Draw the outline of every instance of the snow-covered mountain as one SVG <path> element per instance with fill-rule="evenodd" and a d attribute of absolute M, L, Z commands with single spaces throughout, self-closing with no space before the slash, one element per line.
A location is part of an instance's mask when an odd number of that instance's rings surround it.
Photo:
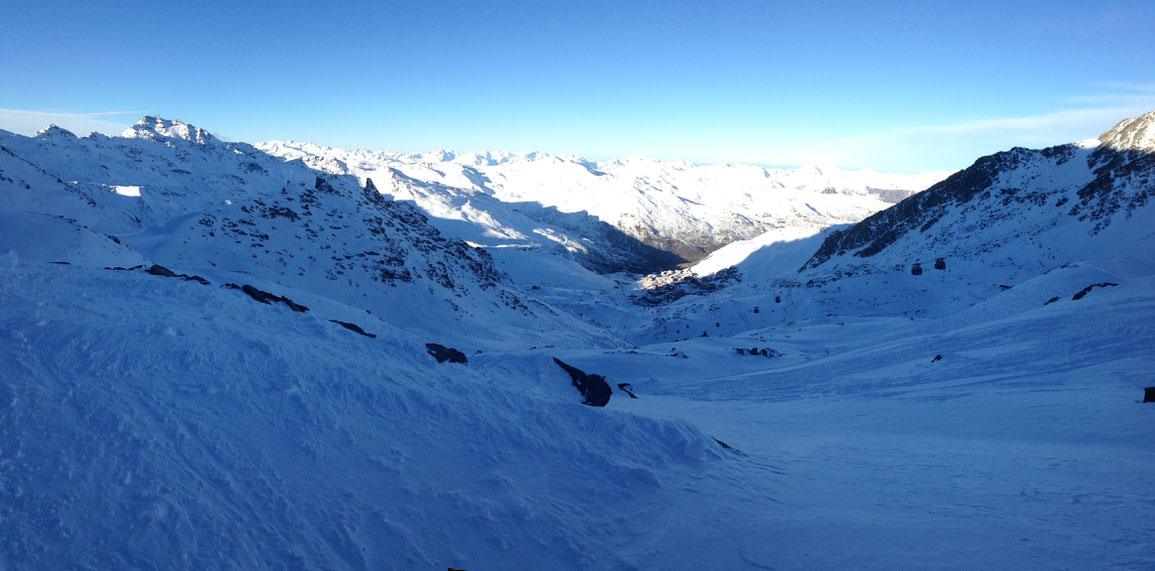
<path fill-rule="evenodd" d="M 409 154 L 335 149 L 308 143 L 274 141 L 256 145 L 264 151 L 336 174 L 351 174 L 362 180 L 372 178 L 381 190 L 399 199 L 412 200 L 433 217 L 469 223 L 472 227 L 456 227 L 466 239 L 487 245 L 563 247 L 581 255 L 577 257 L 592 268 L 650 271 L 672 267 L 674 261 L 694 261 L 733 241 L 752 238 L 768 231 L 805 231 L 812 234 L 830 225 L 855 222 L 944 178 L 948 173 L 938 172 L 910 175 L 819 168 L 777 169 L 728 164 L 701 166 L 685 162 L 666 162 L 643 158 L 596 162 L 573 156 L 536 153 L 456 153 L 445 151 Z M 630 257 L 620 262 L 596 250 L 616 230 L 658 251 L 635 247 Z"/>
<path fill-rule="evenodd" d="M 154 263 L 207 278 L 218 284 L 246 281 L 301 302 L 318 296 L 348 305 L 396 325 L 426 330 L 454 338 L 525 343 L 537 331 L 544 337 L 576 337 L 588 343 L 602 334 L 515 290 L 507 274 L 499 269 L 486 251 L 443 236 L 413 204 L 390 200 L 378 193 L 372 181 L 317 171 L 298 162 L 285 162 L 243 143 L 223 143 L 202 129 L 176 121 L 147 116 L 116 138 L 97 134 L 81 138 L 54 126 L 30 138 L 0 132 L 0 193 L 6 225 L 51 224 L 62 228 L 51 235 L 7 233 L 0 241 L 0 250 L 39 251 L 41 259 L 98 267 Z M 496 315 L 504 327 L 526 328 L 510 338 L 492 325 Z"/>
<path fill-rule="evenodd" d="M 1155 145 L 1150 144 L 1155 112 L 1124 121 L 1095 139 L 1038 150 L 1018 148 L 978 159 L 974 164 L 926 190 L 853 225 L 831 228 L 817 235 L 767 233 L 755 239 L 733 243 L 667 280 L 675 284 L 641 297 L 645 300 L 677 299 L 687 293 L 701 294 L 696 280 L 734 266 L 737 270 L 718 283 L 722 290 L 708 295 L 694 295 L 657 311 L 661 315 L 655 338 L 705 332 L 726 334 L 831 315 L 888 316 L 949 316 L 1055 271 L 1105 263 L 1110 267 L 1143 266 L 1155 257 L 1155 207 L 1150 199 L 1155 192 Z M 1032 295 L 1038 305 L 1065 292 L 1043 289 Z"/>
<path fill-rule="evenodd" d="M 681 296 L 635 290 L 632 276 L 595 274 L 577 263 L 641 264 L 649 253 L 598 213 L 504 196 L 503 163 L 602 179 L 571 159 L 503 154 L 398 156 L 361 171 L 319 153 L 285 160 L 176 121 L 147 117 L 119 137 L 77 136 L 55 127 L 31 137 L 0 133 L 0 568 L 638 569 L 643 568 L 810 569 L 881 568 L 1150 568 L 1155 566 L 1155 450 L 1149 436 L 1155 404 L 1141 402 L 1155 363 L 1155 252 L 1152 247 L 1152 114 L 1122 123 L 1094 142 L 996 154 L 860 224 L 812 232 L 807 218 L 726 246 L 684 272 L 694 290 Z M 651 195 L 654 217 L 677 216 L 666 202 L 693 182 L 628 195 Z M 874 197 L 814 193 L 782 184 L 812 207 Z M 690 219 L 690 227 L 712 216 L 705 185 Z M 503 181 L 462 182 L 467 173 Z M 678 169 L 641 161 L 634 169 Z"/>
<path fill-rule="evenodd" d="M 929 267 L 937 258 L 1011 268 L 1005 279 L 1014 280 L 1077 259 L 1108 257 L 1125 251 L 1155 253 L 1155 235 L 1149 223 L 1155 219 L 1150 203 L 1155 172 L 1155 111 L 1136 119 L 1127 119 L 1095 139 L 1038 150 L 1018 148 L 979 159 L 974 165 L 916 195 L 845 230 L 831 233 L 805 267 L 854 265 L 858 262 L 885 265 L 922 263 Z"/>

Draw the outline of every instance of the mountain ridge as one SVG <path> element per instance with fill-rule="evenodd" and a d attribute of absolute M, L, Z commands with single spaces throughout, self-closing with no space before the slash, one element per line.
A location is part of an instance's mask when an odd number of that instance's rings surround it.
<path fill-rule="evenodd" d="M 149 117 L 117 138 L 100 135 L 79 138 L 54 131 L 38 137 L 0 135 L 0 189 L 7 223 L 25 225 L 37 214 L 60 218 L 72 229 L 37 246 L 12 235 L 0 241 L 0 246 L 94 267 L 154 263 L 209 277 L 218 283 L 249 279 L 310 292 L 374 313 L 394 323 L 439 330 L 455 341 L 475 336 L 490 343 L 522 342 L 525 338 L 581 339 L 583 343 L 617 343 L 612 338 L 518 290 L 488 252 L 442 234 L 415 205 L 383 196 L 371 182 L 314 170 L 299 162 L 284 162 L 243 143 L 227 143 L 182 122 Z M 86 252 L 70 251 L 65 235 L 101 238 Z M 482 335 L 497 312 L 508 326 Z"/>
<path fill-rule="evenodd" d="M 568 213 L 584 212 L 646 244 L 695 261 L 726 244 L 801 221 L 816 231 L 830 225 L 855 221 L 931 184 L 946 173 L 904 175 L 807 167 L 799 169 L 771 169 L 741 164 L 695 165 L 686 161 L 667 162 L 638 157 L 597 162 L 575 156 L 540 153 L 456 153 L 442 150 L 428 153 L 396 153 L 360 150 L 350 151 L 313 144 L 272 141 L 255 145 L 287 160 L 299 159 L 323 171 L 382 179 L 381 173 L 403 172 L 411 180 L 435 183 L 459 195 L 484 194 L 508 202 L 535 202 Z M 427 196 L 400 183 L 392 192 L 397 197 L 414 200 L 429 212 L 438 210 Z"/>
<path fill-rule="evenodd" d="M 998 201 L 1004 207 L 1018 205 L 1053 225 L 1077 223 L 1086 227 L 1087 236 L 1103 232 L 1121 215 L 1127 218 L 1147 204 L 1152 192 L 1150 180 L 1155 174 L 1155 141 L 1151 138 L 1155 130 L 1155 111 L 1136 119 L 1126 119 L 1100 136 L 1097 145 L 1073 143 L 1036 150 L 1017 148 L 980 158 L 970 167 L 918 194 L 845 230 L 833 232 L 814 255 L 802 266 L 801 271 L 815 268 L 836 257 L 872 258 L 905 237 L 934 236 L 943 232 L 938 226 L 945 219 L 970 216 L 972 230 L 1003 223 L 1014 225 L 990 206 L 990 201 Z M 957 237 L 982 236 L 962 231 L 956 231 Z"/>

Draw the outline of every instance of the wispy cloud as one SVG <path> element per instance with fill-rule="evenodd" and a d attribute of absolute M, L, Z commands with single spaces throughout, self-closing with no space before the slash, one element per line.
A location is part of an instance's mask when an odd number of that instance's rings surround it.
<path fill-rule="evenodd" d="M 916 172 L 935 169 L 951 170 L 966 167 L 979 157 L 1016 146 L 1037 148 L 1072 142 L 1096 136 L 1125 118 L 1139 116 L 1155 108 L 1155 89 L 1147 91 L 1144 86 L 1137 86 L 1124 92 L 1120 91 L 1106 106 L 1066 109 L 1049 113 L 1029 116 L 988 118 L 947 124 L 906 126 L 886 131 L 850 137 L 830 139 L 790 147 L 772 146 L 759 153 L 759 162 L 782 165 L 816 164 L 855 168 L 871 168 L 884 171 Z"/>
<path fill-rule="evenodd" d="M 29 136 L 53 123 L 82 136 L 92 132 L 99 132 L 107 134 L 117 134 L 135 122 L 143 113 L 139 111 L 104 111 L 88 113 L 8 109 L 0 109 L 0 128 Z M 110 118 L 120 117 L 119 121 Z"/>
<path fill-rule="evenodd" d="M 1155 83 L 1127 82 L 1104 82 L 1093 85 L 1093 92 L 1070 96 L 1062 100 L 1068 103 L 1086 105 L 1150 105 L 1155 99 Z"/>

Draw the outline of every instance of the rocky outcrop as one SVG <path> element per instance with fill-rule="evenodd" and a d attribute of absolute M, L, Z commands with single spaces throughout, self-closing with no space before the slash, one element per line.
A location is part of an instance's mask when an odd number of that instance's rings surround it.
<path fill-rule="evenodd" d="M 203 285 L 209 285 L 210 282 L 206 279 L 200 276 L 184 274 L 178 274 L 171 270 L 161 265 L 154 265 L 145 270 L 146 273 L 157 276 L 183 279 L 187 281 L 194 281 Z"/>
<path fill-rule="evenodd" d="M 1097 287 L 1103 288 L 1106 287 L 1114 287 L 1118 285 L 1117 283 L 1105 282 L 1089 285 L 1079 292 L 1075 293 L 1072 298 L 1072 300 L 1079 300 L 1086 296 L 1092 290 Z"/>
<path fill-rule="evenodd" d="M 376 338 L 376 335 L 365 331 L 359 326 L 355 324 L 347 322 L 336 320 L 330 319 L 329 321 L 336 324 L 340 325 L 346 329 L 367 337 L 372 338 Z"/>
<path fill-rule="evenodd" d="M 286 305 L 295 312 L 305 312 L 309 310 L 308 307 L 298 304 L 286 297 L 276 295 L 256 288 L 247 284 L 239 286 L 232 283 L 226 283 L 223 287 L 234 289 L 238 289 L 255 300 L 265 304 L 271 304 L 275 302 L 279 302 Z"/>
<path fill-rule="evenodd" d="M 573 386 L 577 389 L 584 399 L 582 403 L 591 406 L 605 406 L 610 400 L 612 391 L 604 376 L 586 373 L 554 357 L 553 361 L 566 371 L 571 378 Z"/>
<path fill-rule="evenodd" d="M 456 349 L 433 343 L 426 343 L 427 353 L 435 358 L 439 364 L 446 362 L 464 364 L 468 362 L 464 353 Z"/>

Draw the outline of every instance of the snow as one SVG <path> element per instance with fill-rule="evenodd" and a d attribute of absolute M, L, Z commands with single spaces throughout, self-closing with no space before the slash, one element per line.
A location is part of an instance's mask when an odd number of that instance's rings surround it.
<path fill-rule="evenodd" d="M 141 186 L 113 185 L 111 187 L 116 194 L 129 197 L 141 197 Z"/>
<path fill-rule="evenodd" d="M 1089 147 L 1044 158 L 1024 152 L 1008 156 L 991 183 L 991 196 L 923 211 L 938 222 L 903 234 L 871 258 L 840 254 L 798 272 L 834 230 L 829 223 L 876 199 L 869 190 L 817 194 L 757 167 L 703 166 L 638 159 L 593 164 L 574 157 L 505 153 L 337 154 L 311 144 L 286 144 L 276 158 L 177 121 L 147 117 L 125 137 L 0 136 L 0 563 L 5 568 L 675 568 L 1149 568 L 1155 566 L 1155 448 L 1150 437 L 1155 405 L 1139 403 L 1155 367 L 1155 264 L 1150 204 L 1134 200 L 1097 218 L 1067 214 L 1093 176 Z M 589 190 L 584 213 L 598 192 L 628 191 L 612 208 L 650 203 L 645 215 L 691 227 L 718 212 L 758 203 L 762 191 L 802 200 L 772 214 L 789 223 L 718 249 L 688 271 L 703 277 L 735 265 L 742 279 L 712 291 L 653 306 L 634 304 L 636 274 L 595 272 L 550 245 L 622 257 L 622 245 L 588 232 L 596 223 L 565 210 L 581 201 L 544 185 L 551 178 Z M 614 392 L 605 408 L 586 407 L 555 358 L 607 379 Z M 1139 167 L 1116 180 L 1115 197 L 1148 193 L 1141 156 L 1126 155 Z M 460 349 L 469 363 L 439 365 L 425 350 L 430 341 Z M 260 303 L 225 283 L 249 285 L 310 308 Z M 154 262 L 209 283 L 146 273 Z M 317 172 L 288 154 L 332 160 Z M 382 267 L 411 280 L 374 281 Z M 812 169 L 796 176 L 817 181 L 831 171 Z M 376 337 L 361 336 L 333 321 L 353 323 Z M 778 181 L 773 189 L 750 182 L 758 175 Z M 910 275 L 909 263 L 921 260 L 925 274 Z M 367 173 L 381 195 L 364 192 Z"/>
<path fill-rule="evenodd" d="M 1155 110 L 1137 118 L 1129 118 L 1122 121 L 1099 137 L 1099 141 L 1105 146 L 1122 151 L 1130 150 L 1150 153 L 1155 151 Z"/>
<path fill-rule="evenodd" d="M 4 266 L 3 421 L 6 561 L 52 568 L 80 561 L 95 566 L 188 565 L 489 568 L 546 565 L 557 568 L 678 567 L 888 567 L 914 561 L 925 567 L 1023 567 L 1142 567 L 1155 562 L 1155 508 L 1146 493 L 1155 482 L 1155 457 L 1148 436 L 1153 410 L 1135 403 L 1152 367 L 1155 313 L 1151 275 L 1073 301 L 961 327 L 864 319 L 846 328 L 819 323 L 763 330 L 784 352 L 809 355 L 781 361 L 738 356 L 721 343 L 678 342 L 690 359 L 666 357 L 665 345 L 643 347 L 640 367 L 632 354 L 567 350 L 472 354 L 469 366 L 436 366 L 411 337 L 377 324 L 366 326 L 383 336 L 370 341 L 313 317 L 258 304 L 226 290 L 140 274 L 37 264 L 9 257 Z M 605 411 L 579 406 L 550 353 L 635 387 L 637 401 L 617 392 Z M 723 450 L 707 434 L 741 452 Z"/>
<path fill-rule="evenodd" d="M 491 244 L 530 242 L 549 247 L 551 241 L 568 250 L 577 233 L 592 234 L 587 222 L 566 224 L 564 214 L 585 214 L 647 244 L 670 249 L 692 262 L 735 240 L 750 239 L 770 230 L 803 228 L 813 233 L 833 224 L 855 222 L 946 177 L 950 173 L 936 172 L 908 175 L 820 168 L 770 169 L 748 165 L 696 165 L 683 161 L 667 162 L 641 157 L 597 162 L 573 156 L 536 153 L 473 153 L 460 155 L 447 151 L 407 154 L 361 150 L 349 151 L 306 143 L 271 141 L 256 147 L 287 160 L 303 160 L 307 165 L 337 174 L 352 174 L 363 180 L 372 178 L 380 190 L 398 199 L 412 200 L 436 219 L 463 220 L 481 227 L 482 235 L 465 235 L 460 225 L 439 225 L 442 230 L 465 239 Z M 483 219 L 469 216 L 464 205 L 476 206 L 491 215 Z M 558 213 L 546 218 L 534 211 Z M 569 235 L 569 241 L 555 238 L 562 234 Z M 534 240 L 535 233 L 547 240 Z"/>

